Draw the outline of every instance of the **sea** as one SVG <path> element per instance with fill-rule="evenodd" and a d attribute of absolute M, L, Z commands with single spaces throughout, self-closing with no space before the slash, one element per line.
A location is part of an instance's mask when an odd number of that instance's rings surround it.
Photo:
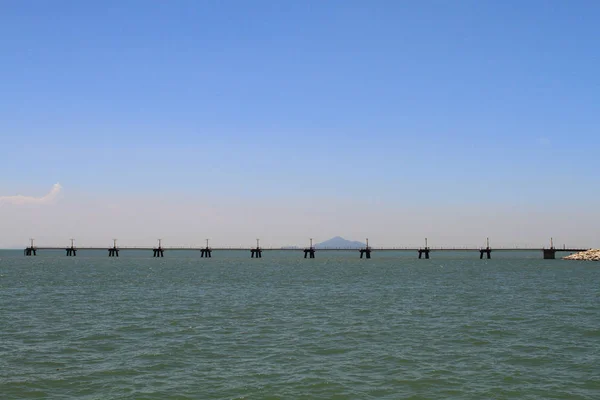
<path fill-rule="evenodd" d="M 35 257 L 25 257 L 22 250 L 0 251 L 0 399 L 470 399 L 600 399 L 600 263 L 542 259 L 541 252 L 492 252 L 492 260 L 479 259 L 479 252 L 431 252 L 431 259 L 418 259 L 416 252 L 373 252 L 371 259 L 360 259 L 357 251 L 317 252 L 315 259 L 304 259 L 301 251 L 265 251 L 260 259 L 251 259 L 249 252 L 214 251 L 211 258 L 201 258 L 198 251 L 165 251 L 165 258 L 153 258 L 150 251 L 122 251 L 120 258 L 108 258 L 107 252 L 79 251 L 76 257 L 66 257 L 63 251 L 42 251 Z"/>

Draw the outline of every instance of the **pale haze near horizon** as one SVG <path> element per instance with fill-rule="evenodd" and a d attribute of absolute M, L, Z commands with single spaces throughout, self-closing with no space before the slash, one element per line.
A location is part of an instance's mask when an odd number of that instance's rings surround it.
<path fill-rule="evenodd" d="M 356 1 L 306 2 L 163 2 L 157 1 L 43 2 L 3 1 L 0 17 L 1 86 L 0 95 L 0 247 L 24 247 L 32 236 L 38 245 L 67 245 L 72 236 L 78 245 L 108 246 L 117 237 L 121 246 L 153 246 L 160 237 L 166 246 L 199 246 L 209 237 L 213 246 L 252 246 L 258 236 L 263 246 L 307 245 L 310 236 L 318 242 L 337 236 L 387 247 L 421 246 L 426 236 L 431 246 L 482 246 L 489 236 L 493 247 L 543 247 L 554 237 L 556 246 L 600 247 L 599 179 L 600 121 L 599 2 L 532 1 L 528 2 L 378 2 Z"/>
<path fill-rule="evenodd" d="M 76 238 L 76 246 L 111 246 L 113 238 L 117 238 L 120 246 L 154 246 L 160 237 L 164 246 L 203 246 L 207 237 L 212 247 L 251 247 L 259 237 L 263 247 L 278 247 L 290 245 L 306 246 L 311 236 L 317 243 L 339 235 L 347 239 L 363 241 L 368 237 L 373 247 L 417 247 L 423 245 L 424 237 L 428 238 L 430 246 L 482 247 L 490 236 L 492 247 L 548 247 L 551 236 L 557 245 L 592 247 L 600 241 L 597 228 L 600 222 L 600 213 L 592 214 L 584 210 L 565 213 L 553 208 L 520 206 L 508 207 L 497 206 L 492 213 L 481 205 L 450 205 L 433 209 L 423 205 L 401 206 L 377 200 L 366 201 L 338 198 L 323 198 L 316 202 L 305 199 L 290 201 L 282 199 L 257 199 L 241 203 L 231 198 L 171 198 L 165 195 L 159 195 L 148 198 L 93 198 L 63 191 L 56 197 L 44 203 L 33 200 L 14 203 L 0 199 L 0 217 L 4 225 L 14 228 L 0 230 L 0 244 L 6 248 L 20 248 L 26 246 L 30 237 L 34 237 L 38 246 L 68 246 L 70 238 Z"/>

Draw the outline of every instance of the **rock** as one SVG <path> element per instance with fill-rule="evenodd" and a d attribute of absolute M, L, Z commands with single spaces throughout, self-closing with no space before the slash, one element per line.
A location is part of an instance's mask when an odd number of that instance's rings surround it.
<path fill-rule="evenodd" d="M 590 250 L 589 250 L 577 253 L 564 257 L 563 258 L 563 259 L 568 260 L 577 260 L 596 261 L 600 261 L 600 249 L 592 249 Z"/>

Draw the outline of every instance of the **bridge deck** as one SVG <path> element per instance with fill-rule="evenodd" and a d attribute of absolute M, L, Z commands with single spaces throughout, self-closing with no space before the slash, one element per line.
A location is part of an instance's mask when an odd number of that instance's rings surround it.
<path fill-rule="evenodd" d="M 486 248 L 471 248 L 449 247 L 429 247 L 429 251 L 475 251 L 486 250 Z M 400 247 L 386 248 L 368 247 L 373 251 L 416 251 L 426 249 L 422 247 Z M 256 248 L 246 247 L 208 247 L 213 251 L 250 251 Z M 200 251 L 206 249 L 206 247 L 162 247 L 162 250 L 169 251 Z M 552 250 L 543 248 L 491 248 L 492 251 L 535 251 Z M 277 248 L 261 247 L 260 250 L 265 251 L 304 251 L 305 248 Z M 362 250 L 359 248 L 315 248 L 316 251 L 357 251 Z M 143 250 L 147 251 L 157 249 L 157 247 L 117 247 L 118 250 Z M 590 249 L 566 248 L 554 248 L 555 252 L 579 252 L 588 250 Z M 77 250 L 94 250 L 107 251 L 111 247 L 73 247 Z M 35 246 L 36 250 L 65 250 L 71 247 L 61 247 L 51 246 L 41 247 Z"/>

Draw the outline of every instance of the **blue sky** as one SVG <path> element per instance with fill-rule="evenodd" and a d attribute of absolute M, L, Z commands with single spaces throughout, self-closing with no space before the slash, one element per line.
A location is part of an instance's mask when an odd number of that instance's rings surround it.
<path fill-rule="evenodd" d="M 432 208 L 480 206 L 492 209 L 514 205 L 565 210 L 590 206 L 598 196 L 600 97 L 600 3 L 593 1 L 406 1 L 102 1 L 4 1 L 0 5 L 0 135 L 3 152 L 0 162 L 0 195 L 28 194 L 41 196 L 57 181 L 64 187 L 64 195 L 114 199 L 121 197 L 145 199 L 169 193 L 182 197 L 253 201 L 268 199 L 284 203 L 298 198 L 315 202 L 349 198 L 369 204 L 426 205 Z M 577 185 L 577 191 L 560 188 Z"/>

